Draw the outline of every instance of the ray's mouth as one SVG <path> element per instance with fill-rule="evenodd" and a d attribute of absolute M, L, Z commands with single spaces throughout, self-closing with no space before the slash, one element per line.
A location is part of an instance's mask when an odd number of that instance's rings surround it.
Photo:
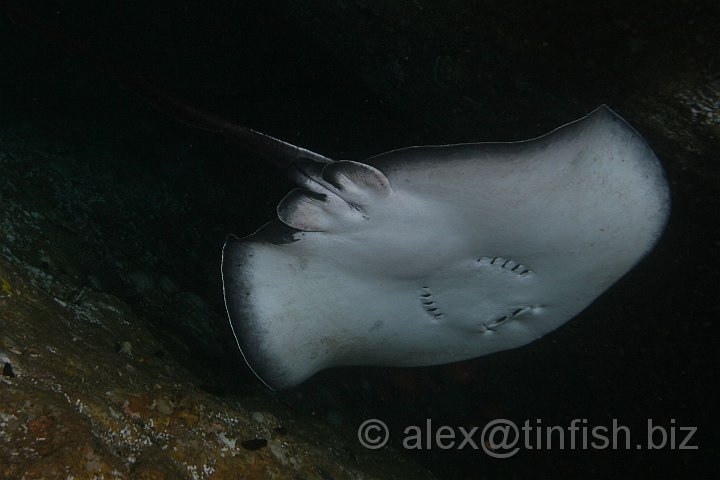
<path fill-rule="evenodd" d="M 510 313 L 500 318 L 496 319 L 486 322 L 480 324 L 479 327 L 480 332 L 494 331 L 500 326 L 508 322 L 513 319 L 531 312 L 534 307 L 532 306 L 524 306 L 515 309 Z"/>

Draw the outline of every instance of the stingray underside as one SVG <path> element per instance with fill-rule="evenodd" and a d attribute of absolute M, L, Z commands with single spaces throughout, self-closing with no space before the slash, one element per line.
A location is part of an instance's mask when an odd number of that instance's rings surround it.
<path fill-rule="evenodd" d="M 345 161 L 301 168 L 300 188 L 288 194 L 278 207 L 278 218 L 247 238 L 230 237 L 224 247 L 222 268 L 226 305 L 238 344 L 251 368 L 270 388 L 287 388 L 328 367 L 348 365 L 427 365 L 456 361 L 524 345 L 557 328 L 585 308 L 647 253 L 660 235 L 669 211 L 668 187 L 660 163 L 638 133 L 605 106 L 589 115 L 539 138 L 525 142 L 416 147 L 389 152 L 361 163 Z"/>

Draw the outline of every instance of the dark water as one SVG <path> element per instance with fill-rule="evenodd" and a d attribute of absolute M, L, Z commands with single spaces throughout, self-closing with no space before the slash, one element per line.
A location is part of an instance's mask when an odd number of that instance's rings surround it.
<path fill-rule="evenodd" d="M 117 64 L 146 76 L 173 94 L 252 127 L 335 158 L 357 159 L 406 145 L 530 138 L 608 102 L 642 132 L 663 162 L 672 188 L 673 212 L 664 237 L 647 258 L 577 318 L 545 338 L 526 347 L 454 365 L 415 369 L 354 368 L 324 372 L 293 391 L 278 394 L 302 414 L 314 413 L 339 428 L 354 429 L 363 418 L 382 418 L 394 433 L 425 422 L 469 429 L 502 417 L 521 424 L 569 426 L 575 418 L 581 427 L 623 425 L 645 442 L 649 422 L 675 431 L 678 446 L 685 434 L 679 427 L 697 427 L 690 449 L 524 449 L 503 461 L 473 448 L 406 451 L 440 478 L 632 477 L 647 478 L 707 477 L 718 472 L 717 453 L 718 250 L 720 246 L 717 224 L 720 146 L 718 8 L 715 2 L 615 2 L 593 5 L 577 2 L 546 1 L 530 7 L 523 2 L 323 2 L 246 2 L 209 6 L 202 2 L 56 2 L 39 0 L 26 4 L 36 17 L 59 27 Z M 188 343 L 196 329 L 208 335 L 195 344 L 197 369 L 226 394 L 241 394 L 258 383 L 242 363 L 226 330 L 217 266 L 226 233 L 248 234 L 273 217 L 276 203 L 292 186 L 241 148 L 209 134 L 173 122 L 132 95 L 87 58 L 70 54 L 3 17 L 0 26 L 0 100 L 2 127 L 74 149 L 78 163 L 66 172 L 81 185 L 91 183 L 97 195 L 115 199 L 89 211 L 108 250 L 141 269 L 145 253 L 155 257 L 152 265 L 183 288 L 197 294 L 203 315 L 187 318 L 177 327 L 112 269 L 114 259 L 98 249 L 83 275 L 95 287 L 126 298 L 155 322 L 160 336 L 169 330 Z M 134 225 L 136 242 L 120 242 L 125 223 Z M 700 104 L 708 114 L 693 114 L 690 104 Z M 393 444 L 402 450 L 402 435 L 393 435 Z"/>

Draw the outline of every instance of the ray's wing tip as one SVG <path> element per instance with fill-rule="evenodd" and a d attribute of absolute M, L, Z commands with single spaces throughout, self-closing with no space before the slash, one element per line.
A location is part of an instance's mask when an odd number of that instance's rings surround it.
<path fill-rule="evenodd" d="M 268 351 L 266 344 L 267 333 L 252 302 L 252 292 L 256 288 L 252 279 L 252 273 L 257 267 L 252 260 L 257 253 L 258 243 L 228 234 L 223 249 L 221 270 L 225 305 L 231 329 L 239 349 L 247 365 L 260 381 L 273 391 L 288 389 L 302 382 L 303 378 L 299 379 L 272 351 Z"/>

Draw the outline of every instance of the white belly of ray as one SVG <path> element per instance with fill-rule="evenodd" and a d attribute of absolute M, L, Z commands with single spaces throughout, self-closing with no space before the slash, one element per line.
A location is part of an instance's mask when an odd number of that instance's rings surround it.
<path fill-rule="evenodd" d="M 524 345 L 548 333 L 576 315 L 633 266 L 650 249 L 660 234 L 670 206 L 667 186 L 660 164 L 641 137 L 609 109 L 602 107 L 588 116 L 528 142 L 416 147 L 390 152 L 362 162 L 334 162 L 304 180 L 305 189 L 292 191 L 278 206 L 278 219 L 245 239 L 229 238 L 223 253 L 223 277 L 227 308 L 238 343 L 250 367 L 272 388 L 292 387 L 323 368 L 347 365 L 419 366 L 451 362 Z"/>

